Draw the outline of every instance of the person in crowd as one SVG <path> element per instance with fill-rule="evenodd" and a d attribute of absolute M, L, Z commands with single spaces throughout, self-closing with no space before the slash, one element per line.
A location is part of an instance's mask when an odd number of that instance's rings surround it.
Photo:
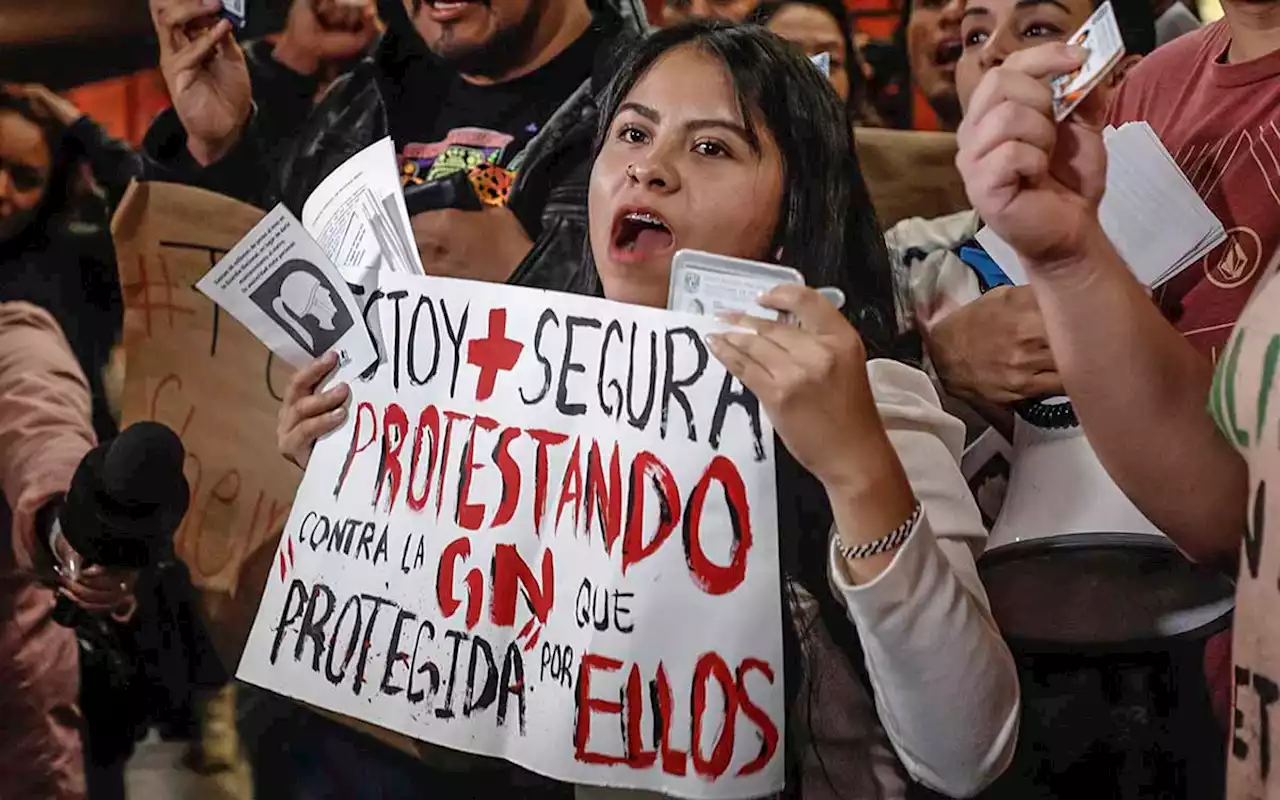
<path fill-rule="evenodd" d="M 665 0 L 663 8 L 663 27 L 671 27 L 693 20 L 716 20 L 730 22 L 742 22 L 747 20 L 756 8 L 757 0 Z"/>
<path fill-rule="evenodd" d="M 1162 46 L 1184 34 L 1200 29 L 1201 24 L 1200 20 L 1184 0 L 1152 0 L 1152 12 L 1155 17 L 1157 46 Z"/>
<path fill-rule="evenodd" d="M 116 432 L 104 384 L 104 372 L 121 331 L 122 309 L 113 248 L 108 228 L 109 210 L 116 206 L 140 164 L 125 144 L 114 140 L 72 104 L 41 86 L 13 86 L 0 87 L 0 300 L 25 300 L 52 312 L 66 334 L 92 389 L 94 427 L 99 437 L 108 438 Z M 107 192 L 107 204 L 88 209 L 71 201 L 69 194 L 76 175 L 73 164 L 86 160 L 96 182 Z"/>
<path fill-rule="evenodd" d="M 943 130 L 955 131 L 961 117 L 961 110 L 957 95 L 955 72 L 962 50 L 960 35 L 960 23 L 964 5 L 963 0 L 903 0 L 902 15 L 897 32 L 900 53 L 905 55 L 912 85 L 922 93 L 934 111 Z"/>
<path fill-rule="evenodd" d="M 244 52 L 265 149 L 269 152 L 282 152 L 307 121 L 313 108 L 330 84 L 368 52 L 378 36 L 380 26 L 374 0 L 352 3 L 339 0 L 292 0 L 283 31 L 273 40 L 264 38 L 244 43 Z"/>
<path fill-rule="evenodd" d="M 930 362 L 947 393 L 982 414 L 968 419 L 975 434 L 991 423 L 1014 445 L 1011 502 L 1001 508 L 1001 493 L 985 494 L 984 512 L 993 522 L 993 539 L 1004 542 L 1054 532 L 1099 531 L 1157 533 L 1157 529 L 1108 477 L 1072 416 L 1070 404 L 1044 398 L 1062 396 L 1063 388 L 1031 288 L 1011 286 L 973 237 L 983 223 L 975 210 L 937 219 L 905 221 L 891 230 L 887 238 L 908 268 L 913 306 Z M 1074 727 L 1053 711 L 1063 694 L 1074 694 L 1077 709 L 1086 708 L 1097 675 L 1091 669 L 1050 676 L 1043 665 L 1031 667 L 1042 677 L 1024 683 L 1026 714 L 1024 743 L 1047 740 L 1048 757 L 1028 751 L 1006 778 L 1016 796 L 1018 782 L 1074 788 L 1113 774 L 1094 751 L 1133 755 L 1137 745 L 1121 727 L 1096 725 L 1082 710 Z M 1000 0 L 969 0 L 962 25 L 964 51 L 957 68 L 957 84 L 966 112 L 984 75 L 1018 52 L 1045 41 L 1062 40 L 1080 27 L 1094 10 L 1092 2 L 1026 6 Z M 1181 687 L 1178 704 L 1159 739 L 1164 752 L 1219 752 L 1204 743 L 1212 740 L 1214 725 L 1196 652 L 1148 667 Z M 1128 55 L 1096 90 L 1084 112 L 1096 124 L 1127 76 L 1155 46 L 1154 18 L 1143 0 L 1112 2 Z M 1052 480 L 1076 488 L 1047 502 L 1028 501 L 1048 479 L 1044 466 L 1052 461 Z M 1207 765 L 1188 770 L 1185 778 L 1165 769 L 1160 780 L 1198 782 L 1197 774 L 1218 769 L 1216 757 Z M 1133 699 L 1164 709 L 1163 698 Z M 1066 743 L 1097 741 L 1092 749 Z M 1048 416 L 1066 411 L 1061 419 Z"/>
<path fill-rule="evenodd" d="M 268 208 L 281 199 L 296 211 L 328 173 L 363 148 L 390 134 L 400 154 L 403 181 L 408 188 L 482 170 L 502 169 L 511 186 L 508 196 L 475 212 L 440 208 L 414 214 L 411 226 L 428 273 L 501 281 L 516 275 L 551 287 L 567 279 L 555 266 L 577 261 L 584 238 L 582 197 L 596 115 L 594 96 L 610 77 L 612 58 L 646 28 L 643 6 L 633 0 L 587 4 L 588 0 L 496 0 L 444 5 L 412 0 L 383 0 L 379 10 L 388 27 L 374 54 L 332 86 L 283 158 L 271 159 L 254 110 L 245 59 L 225 19 L 209 25 L 220 5 L 193 0 L 151 0 L 152 13 L 161 44 L 161 65 L 175 108 L 158 118 L 147 138 L 149 177 L 197 184 Z"/>
<path fill-rule="evenodd" d="M 84 800 L 86 789 L 77 698 L 79 679 L 76 633 L 52 621 L 56 590 L 88 612 L 109 612 L 124 609 L 130 604 L 134 574 L 92 566 L 75 582 L 56 569 L 75 555 L 65 538 L 56 534 L 51 524 L 57 500 L 69 488 L 74 471 L 94 443 L 89 386 L 58 324 L 48 312 L 25 302 L 0 302 L 0 439 L 0 530 L 6 544 L 0 551 L 0 603 L 6 611 L 0 630 L 0 763 L 0 797 Z M 16 179 L 10 174 L 19 164 L 0 160 L 0 186 Z M 18 206 L 13 196 L 0 195 L 4 204 Z"/>
<path fill-rule="evenodd" d="M 932 220 L 908 219 L 898 224 L 887 233 L 888 244 L 906 266 L 914 317 L 926 340 L 930 362 L 947 393 L 969 404 L 1012 440 L 1012 404 L 1062 392 L 1029 287 L 1011 287 L 987 266 L 989 258 L 973 238 L 982 224 L 976 211 L 967 210 Z M 966 108 L 983 76 L 1013 53 L 1043 42 L 1065 39 L 1086 21 L 1096 7 L 1092 0 L 1066 0 L 1062 3 L 1021 5 L 1011 0 L 968 0 L 961 26 L 963 49 L 957 68 L 958 101 Z M 1142 0 L 1118 0 L 1113 3 L 1126 49 L 1125 57 L 1094 92 L 1093 106 L 1104 109 L 1128 72 L 1155 47 L 1153 20 Z"/>
<path fill-rule="evenodd" d="M 913 780 L 953 797 L 972 797 L 999 775 L 1011 758 L 1017 733 L 1018 689 L 1011 655 L 991 619 L 974 564 L 986 535 L 957 465 L 963 426 L 942 410 L 927 375 L 883 356 L 895 335 L 893 298 L 886 253 L 860 174 L 846 111 L 831 87 L 799 52 L 760 27 L 698 23 L 660 31 L 638 46 L 621 68 L 604 99 L 601 132 L 589 189 L 589 255 L 571 289 L 629 303 L 665 308 L 672 255 L 683 247 L 784 264 L 802 271 L 809 286 L 838 286 L 855 304 L 843 314 L 811 288 L 787 287 L 766 294 L 761 303 L 796 316 L 797 327 L 736 315 L 741 330 L 711 337 L 711 351 L 762 401 L 778 433 L 781 549 L 792 624 L 783 626 L 789 683 L 790 795 L 811 798 L 905 798 Z M 316 387 L 337 362 L 331 355 L 301 370 L 289 386 L 280 414 L 279 449 L 300 467 L 308 464 L 315 439 L 340 425 L 350 390 L 345 384 L 317 394 Z M 659 222 L 642 233 L 628 213 L 638 208 Z M 579 786 L 582 800 L 628 793 Z M 877 543 L 889 549 L 866 557 L 865 547 Z"/>
<path fill-rule="evenodd" d="M 0 90 L 0 301 L 28 301 L 52 314 L 68 340 L 90 388 L 94 432 L 103 441 L 117 433 L 117 422 L 106 376 L 113 350 L 120 338 L 123 312 L 109 220 L 132 179 L 141 172 L 141 159 L 125 144 L 113 139 L 71 102 L 39 85 L 9 85 Z M 143 709 L 137 702 L 151 677 L 139 662 L 136 675 L 128 676 L 128 696 L 123 696 L 115 673 L 97 645 L 86 650 L 94 657 L 81 658 L 79 711 L 83 713 L 84 767 L 91 799 L 125 796 L 124 767 L 134 745 L 135 732 L 157 709 Z M 129 631 L 144 630 L 155 623 L 147 610 L 130 618 Z M 91 179 L 95 190 L 72 195 L 72 186 Z"/>
<path fill-rule="evenodd" d="M 865 74 L 851 34 L 851 21 L 845 6 L 838 0 L 769 0 L 758 7 L 751 16 L 751 21 L 765 26 L 784 39 L 796 43 L 810 58 L 825 53 L 829 56 L 829 78 L 839 97 L 846 102 L 855 125 L 880 127 L 883 123 L 867 98 Z"/>
<path fill-rule="evenodd" d="M 1080 63 L 1080 54 L 1059 47 L 1027 51 L 987 76 L 962 131 L 959 163 L 976 210 L 1015 248 L 1030 277 L 1061 378 L 1104 466 L 1135 504 L 1192 558 L 1238 574 L 1234 636 L 1235 666 L 1225 682 L 1235 697 L 1226 793 L 1231 799 L 1268 796 L 1280 781 L 1271 766 L 1280 750 L 1268 722 L 1278 650 L 1268 619 L 1275 584 L 1274 559 L 1265 543 L 1269 507 L 1265 480 L 1274 475 L 1274 424 L 1267 425 L 1276 354 L 1273 280 L 1280 254 L 1280 220 L 1275 204 L 1277 177 L 1269 161 L 1253 158 L 1272 141 L 1280 107 L 1280 3 L 1224 2 L 1224 18 L 1163 47 L 1132 72 L 1111 106 L 1109 122 L 1148 121 L 1228 232 L 1228 241 L 1159 290 L 1154 305 L 1101 230 L 1096 213 L 1105 178 L 1105 152 L 1096 127 L 1074 121 L 1056 127 L 1048 116 L 1043 77 L 1068 71 Z M 1221 377 L 1210 392 L 1215 360 Z M 1238 321 L 1236 340 L 1227 341 Z"/>

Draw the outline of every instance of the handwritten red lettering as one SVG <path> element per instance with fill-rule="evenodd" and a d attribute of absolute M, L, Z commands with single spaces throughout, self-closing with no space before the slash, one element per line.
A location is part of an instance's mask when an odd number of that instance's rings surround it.
<path fill-rule="evenodd" d="M 477 415 L 474 420 L 463 460 L 458 502 L 457 521 L 460 527 L 467 530 L 478 531 L 483 526 L 485 507 L 482 503 L 470 503 L 469 496 L 473 473 L 484 467 L 475 461 L 475 438 L 477 429 L 492 432 L 498 427 L 497 421 L 491 418 Z"/>
<path fill-rule="evenodd" d="M 677 524 L 680 506 L 679 493 L 673 474 L 657 456 L 647 451 L 640 451 L 633 460 L 631 474 L 630 511 L 623 543 L 622 568 L 624 576 L 629 567 L 636 565 L 656 552 L 671 534 Z M 645 491 L 645 478 L 652 483 L 658 492 L 659 512 L 658 528 L 653 538 L 646 544 L 643 538 Z"/>
<path fill-rule="evenodd" d="M 717 455 L 711 462 L 691 495 L 685 516 L 684 533 L 686 556 L 690 572 L 698 586 L 710 595 L 722 595 L 733 591 L 745 580 L 748 554 L 752 544 L 751 524 L 745 485 L 735 465 L 726 457 Z M 709 487 L 713 481 L 719 483 L 723 488 L 728 508 L 733 536 L 730 565 L 726 566 L 717 565 L 707 557 L 701 546 L 700 529 L 702 513 Z"/>
<path fill-rule="evenodd" d="M 452 617 L 461 605 L 454 592 L 456 566 L 458 561 L 466 562 L 472 552 L 469 539 L 462 537 L 449 544 L 444 550 L 441 556 L 437 576 L 437 602 L 445 618 Z M 466 626 L 468 630 L 473 629 L 479 621 L 483 604 L 483 577 L 478 569 L 471 568 L 466 575 L 467 595 Z"/>
<path fill-rule="evenodd" d="M 585 654 L 580 661 L 577 695 L 577 722 L 575 728 L 575 758 L 581 763 L 600 765 L 610 765 L 626 763 L 624 757 L 607 755 L 590 751 L 587 746 L 590 736 L 592 714 L 621 714 L 623 710 L 622 702 L 605 700 L 591 696 L 591 683 L 593 671 L 614 672 L 621 669 L 622 661 L 595 654 Z"/>
<path fill-rule="evenodd" d="M 612 554 L 613 546 L 622 529 L 622 483 L 618 444 L 614 444 L 611 456 L 607 484 L 605 478 L 600 448 L 598 442 L 593 442 L 589 452 L 585 494 L 586 516 L 585 532 L 590 535 L 594 512 L 598 511 L 606 552 Z"/>
<path fill-rule="evenodd" d="M 770 762 L 777 750 L 779 738 L 779 733 L 777 727 L 764 711 L 752 701 L 746 685 L 746 676 L 752 672 L 761 672 L 771 685 L 775 680 L 774 671 L 767 663 L 758 659 L 748 658 L 743 660 L 736 673 L 736 680 L 741 710 L 746 717 L 759 728 L 761 740 L 761 749 L 756 758 L 741 767 L 737 772 L 737 776 L 747 776 L 760 771 Z"/>

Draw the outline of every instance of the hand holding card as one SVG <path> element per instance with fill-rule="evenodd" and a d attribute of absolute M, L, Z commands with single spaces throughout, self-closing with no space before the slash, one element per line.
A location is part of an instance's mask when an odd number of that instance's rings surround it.
<path fill-rule="evenodd" d="M 761 306 L 757 301 L 765 293 L 779 284 L 805 285 L 804 277 L 796 270 L 786 267 L 692 250 L 681 250 L 673 257 L 669 288 L 668 308 L 704 316 L 720 316 L 731 311 L 771 320 L 779 320 L 778 312 Z"/>
<path fill-rule="evenodd" d="M 1086 96 L 1105 80 L 1113 68 L 1123 59 L 1125 52 L 1124 44 L 1112 6 L 1109 0 L 1098 7 L 1082 27 L 1067 40 L 1067 44 L 1085 48 L 1088 52 L 1087 61 L 1078 69 L 1053 80 L 1054 110 L 1055 119 L 1061 123 L 1083 101 Z"/>
<path fill-rule="evenodd" d="M 219 16 L 230 21 L 237 30 L 243 30 L 247 24 L 247 0 L 222 0 L 222 10 Z"/>

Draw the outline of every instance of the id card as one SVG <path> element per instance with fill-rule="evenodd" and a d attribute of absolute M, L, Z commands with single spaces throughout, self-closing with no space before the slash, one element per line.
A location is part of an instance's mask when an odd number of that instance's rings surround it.
<path fill-rule="evenodd" d="M 222 0 L 222 10 L 219 16 L 230 21 L 236 29 L 243 29 L 247 23 L 247 0 Z"/>
<path fill-rule="evenodd" d="M 824 52 L 810 57 L 810 61 L 821 71 L 823 75 L 829 78 L 831 73 L 831 57 L 829 52 Z"/>
<path fill-rule="evenodd" d="M 692 250 L 680 250 L 673 258 L 669 288 L 668 309 L 712 317 L 725 312 L 735 311 L 775 321 L 780 320 L 779 312 L 760 306 L 757 301 L 761 294 L 780 284 L 804 285 L 804 278 L 799 272 L 791 268 Z"/>
<path fill-rule="evenodd" d="M 1082 27 L 1067 40 L 1067 44 L 1088 48 L 1087 59 L 1081 67 L 1073 72 L 1052 80 L 1055 120 L 1061 123 L 1095 87 L 1104 80 L 1125 54 L 1123 39 L 1110 0 L 1098 7 Z"/>

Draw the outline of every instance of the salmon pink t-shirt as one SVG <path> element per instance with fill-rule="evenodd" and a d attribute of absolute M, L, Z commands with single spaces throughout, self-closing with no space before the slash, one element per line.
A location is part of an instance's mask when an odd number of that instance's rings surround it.
<path fill-rule="evenodd" d="M 1274 272 L 1280 247 L 1280 50 L 1246 63 L 1225 63 L 1231 32 L 1225 21 L 1219 21 L 1156 50 L 1132 70 L 1113 99 L 1109 117 L 1112 126 L 1134 121 L 1147 121 L 1228 233 L 1228 240 L 1156 290 L 1156 297 L 1170 319 L 1197 349 L 1216 361 L 1236 322 L 1262 276 Z"/>

